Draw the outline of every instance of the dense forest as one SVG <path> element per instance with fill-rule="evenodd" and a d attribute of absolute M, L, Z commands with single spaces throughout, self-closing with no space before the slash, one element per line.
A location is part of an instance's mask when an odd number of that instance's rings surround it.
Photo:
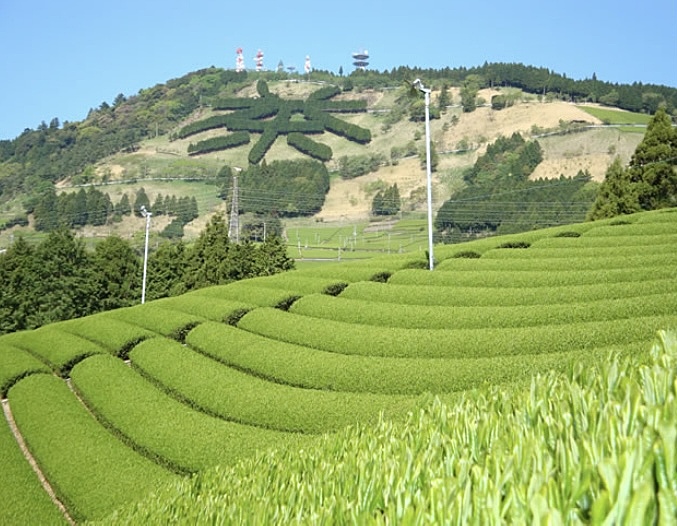
<path fill-rule="evenodd" d="M 581 172 L 574 177 L 545 180 L 528 178 L 543 158 L 541 147 L 537 141 L 527 141 L 517 132 L 510 137 L 501 137 L 487 147 L 487 151 L 464 174 L 465 187 L 442 205 L 435 219 L 435 226 L 439 241 L 454 242 L 476 236 L 496 233 L 503 234 L 562 224 L 584 221 L 587 213 L 594 200 L 596 188 L 589 186 L 591 178 L 587 173 Z"/>
<path fill-rule="evenodd" d="M 36 195 L 55 182 L 67 177 L 76 177 L 76 182 L 87 182 L 89 167 L 106 156 L 124 150 L 134 150 L 142 140 L 158 134 L 169 134 L 189 115 L 201 105 L 214 104 L 221 100 L 232 100 L 237 90 L 251 81 L 251 74 L 211 67 L 142 90 L 133 96 L 117 95 L 111 103 L 105 102 L 89 111 L 87 118 L 81 122 L 60 122 L 58 118 L 43 122 L 35 129 L 27 129 L 15 139 L 0 141 L 0 202 L 22 195 Z M 396 86 L 417 77 L 426 79 L 436 90 L 455 85 L 471 91 L 485 87 L 511 86 L 542 96 L 574 101 L 593 101 L 624 109 L 652 114 L 663 105 L 668 114 L 674 116 L 677 109 L 677 88 L 636 82 L 630 85 L 605 82 L 592 73 L 589 79 L 575 80 L 546 68 L 504 63 L 486 63 L 480 67 L 431 69 L 400 67 L 387 71 L 356 71 L 345 77 L 325 71 L 313 71 L 313 79 L 340 85 L 345 91 Z M 296 77 L 286 72 L 262 72 L 256 77 L 268 80 L 282 80 Z M 292 139 L 299 148 L 307 147 L 294 135 Z"/>
<path fill-rule="evenodd" d="M 105 239 L 97 244 L 93 252 L 86 250 L 84 243 L 69 230 L 62 228 L 51 232 L 45 240 L 35 246 L 29 244 L 20 236 L 0 258 L 0 281 L 2 288 L 0 299 L 0 334 L 27 329 L 33 329 L 49 323 L 88 315 L 107 310 L 134 305 L 140 302 L 142 282 L 142 258 L 126 241 L 114 236 Z M 229 242 L 227 226 L 222 216 L 216 215 L 191 247 L 180 242 L 163 244 L 149 256 L 146 298 L 150 300 L 179 294 L 207 286 L 227 283 L 245 278 L 272 274 L 293 268 L 293 261 L 286 256 L 286 247 L 279 237 L 269 235 L 264 243 L 254 244 L 247 241 L 237 244 Z"/>

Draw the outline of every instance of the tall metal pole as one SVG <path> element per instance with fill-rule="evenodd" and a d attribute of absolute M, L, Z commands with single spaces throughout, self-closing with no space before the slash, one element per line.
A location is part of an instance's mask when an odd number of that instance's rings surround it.
<path fill-rule="evenodd" d="M 143 266 L 142 293 L 141 304 L 145 304 L 147 269 L 148 255 L 149 233 L 150 222 L 152 213 L 146 210 L 145 206 L 141 206 L 141 214 L 146 218 L 145 235 L 144 262 Z"/>
<path fill-rule="evenodd" d="M 430 125 L 429 113 L 430 93 L 430 89 L 425 89 L 425 116 L 426 138 L 426 158 L 427 180 L 427 197 L 428 219 L 428 234 L 429 256 L 429 269 L 432 271 L 434 267 L 433 244 L 433 231 L 432 208 L 432 180 L 431 157 L 431 148 Z"/>
<path fill-rule="evenodd" d="M 424 87 L 420 79 L 416 79 L 413 84 L 415 88 L 424 93 L 425 97 L 425 121 L 426 143 L 426 161 L 427 183 L 427 201 L 428 223 L 428 242 L 429 270 L 434 270 L 433 239 L 432 201 L 432 180 L 430 122 L 429 114 L 430 94 L 431 90 Z"/>
<path fill-rule="evenodd" d="M 233 175 L 233 186 L 231 210 L 229 225 L 229 240 L 239 244 L 239 200 L 238 179 L 238 175 Z"/>

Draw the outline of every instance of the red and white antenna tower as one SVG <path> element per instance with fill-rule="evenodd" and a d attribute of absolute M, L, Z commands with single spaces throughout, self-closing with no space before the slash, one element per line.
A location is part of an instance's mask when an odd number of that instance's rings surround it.
<path fill-rule="evenodd" d="M 263 59 L 264 55 L 262 51 L 259 49 L 256 55 L 255 60 L 256 67 L 256 71 L 262 71 L 263 69 Z"/>
<path fill-rule="evenodd" d="M 241 72 L 245 70 L 243 52 L 242 48 L 238 47 L 236 50 L 236 72 Z"/>
<path fill-rule="evenodd" d="M 309 74 L 311 70 L 311 62 L 310 57 L 308 54 L 305 59 L 304 70 L 306 74 Z"/>

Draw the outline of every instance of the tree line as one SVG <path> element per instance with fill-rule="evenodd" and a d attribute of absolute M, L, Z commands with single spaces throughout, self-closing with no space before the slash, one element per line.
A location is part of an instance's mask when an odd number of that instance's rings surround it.
<path fill-rule="evenodd" d="M 677 128 L 673 127 L 670 119 L 665 110 L 659 109 L 649 123 L 644 137 L 636 149 L 626 168 L 617 157 L 607 171 L 593 205 L 588 215 L 588 219 L 594 220 L 642 211 L 677 206 Z"/>
<path fill-rule="evenodd" d="M 280 218 L 289 217 L 310 216 L 320 211 L 330 186 L 329 173 L 325 165 L 318 161 L 310 159 L 272 161 L 269 165 L 265 160 L 259 165 L 251 165 L 240 173 L 238 177 L 239 209 L 240 213 L 250 213 L 262 216 L 271 216 Z M 223 181 L 219 194 L 222 199 L 229 200 L 232 194 L 232 169 L 226 165 L 219 173 L 218 178 Z"/>
<path fill-rule="evenodd" d="M 75 192 L 64 192 L 57 194 L 54 187 L 50 187 L 26 203 L 26 211 L 33 214 L 34 228 L 38 231 L 48 232 L 61 228 L 77 229 L 87 225 L 102 226 L 112 222 L 120 222 L 124 216 L 134 215 L 138 217 L 142 215 L 141 209 L 144 208 L 156 215 L 170 215 L 182 226 L 198 217 L 198 206 L 196 197 L 168 195 L 157 194 L 153 205 L 142 186 L 131 199 L 127 193 L 123 194 L 118 203 L 113 204 L 108 194 L 94 187 L 82 188 Z"/>
<path fill-rule="evenodd" d="M 63 228 L 50 232 L 44 241 L 32 247 L 21 236 L 0 256 L 0 282 L 4 285 L 0 298 L 0 334 L 39 327 L 46 324 L 140 303 L 142 280 L 142 256 L 126 241 L 118 237 L 109 237 L 97 244 L 93 251 L 88 251 L 83 242 L 69 230 Z M 163 244 L 149 255 L 148 264 L 146 298 L 150 300 L 180 294 L 199 288 L 256 276 L 268 275 L 292 269 L 295 264 L 286 254 L 286 247 L 278 236 L 268 235 L 265 242 L 256 244 L 249 242 L 234 244 L 228 238 L 228 228 L 222 216 L 216 215 L 191 247 L 181 242 Z"/>

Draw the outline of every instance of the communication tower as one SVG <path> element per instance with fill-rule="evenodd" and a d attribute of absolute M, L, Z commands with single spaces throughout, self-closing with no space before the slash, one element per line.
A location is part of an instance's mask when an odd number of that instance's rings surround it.
<path fill-rule="evenodd" d="M 367 50 L 362 50 L 352 54 L 353 60 L 353 65 L 358 69 L 364 71 L 368 67 L 369 63 L 369 54 Z"/>
<path fill-rule="evenodd" d="M 262 71 L 264 66 L 263 63 L 264 53 L 259 49 L 255 57 L 256 71 Z"/>
<path fill-rule="evenodd" d="M 241 72 L 245 70 L 244 62 L 243 51 L 241 47 L 236 48 L 236 72 Z"/>

